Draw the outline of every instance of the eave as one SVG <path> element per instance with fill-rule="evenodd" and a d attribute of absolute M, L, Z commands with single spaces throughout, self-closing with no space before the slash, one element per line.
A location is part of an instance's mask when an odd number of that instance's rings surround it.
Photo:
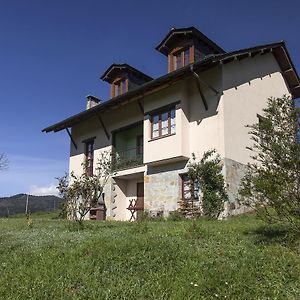
<path fill-rule="evenodd" d="M 219 53 L 225 53 L 225 51 L 205 35 L 197 29 L 194 27 L 186 27 L 188 28 L 183 28 L 175 29 L 177 28 L 172 28 L 169 32 L 163 39 L 158 46 L 155 47 L 156 50 L 167 56 L 169 51 L 167 44 L 174 36 L 184 34 L 190 34 L 199 39 L 203 41 Z"/>
<path fill-rule="evenodd" d="M 125 71 L 127 70 L 133 73 L 142 78 L 146 81 L 150 81 L 154 79 L 153 78 L 142 72 L 131 66 L 127 64 L 112 64 L 104 73 L 100 78 L 102 80 L 111 83 L 114 78 L 112 80 L 110 74 L 115 71 L 117 70 L 121 71 Z"/>
<path fill-rule="evenodd" d="M 78 123 L 93 117 L 99 116 L 102 112 L 106 112 L 124 105 L 130 102 L 138 100 L 145 96 L 156 92 L 184 78 L 187 78 L 192 75 L 190 65 L 189 65 L 148 82 L 124 94 L 106 101 L 90 109 L 77 114 L 55 124 L 43 129 L 42 132 L 56 132 L 73 126 Z M 280 67 L 282 75 L 286 82 L 293 99 L 300 97 L 300 82 L 299 77 L 289 55 L 284 42 L 282 41 L 277 43 L 263 45 L 222 54 L 212 55 L 201 61 L 194 63 L 192 69 L 196 72 L 200 73 L 221 64 L 226 64 L 236 60 L 240 60 L 258 55 L 263 55 L 269 53 L 273 53 Z"/>
<path fill-rule="evenodd" d="M 106 112 L 108 111 L 124 105 L 130 102 L 143 98 L 144 96 L 156 91 L 162 89 L 173 82 L 181 79 L 184 75 L 189 69 L 188 67 L 183 68 L 148 82 L 142 85 L 119 96 L 115 97 L 100 104 L 88 110 L 83 111 L 64 120 L 53 125 L 43 129 L 42 132 L 57 132 L 66 128 L 71 127 L 76 124 L 92 117 L 97 116 L 101 113 L 105 111 Z"/>

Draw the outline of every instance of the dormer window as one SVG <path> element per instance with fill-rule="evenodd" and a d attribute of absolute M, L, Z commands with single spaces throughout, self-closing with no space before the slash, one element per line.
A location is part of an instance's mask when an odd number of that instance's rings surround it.
<path fill-rule="evenodd" d="M 109 67 L 101 77 L 101 79 L 107 82 L 111 85 L 111 98 L 116 97 L 122 95 L 135 88 L 149 81 L 153 80 L 153 78 L 132 67 L 127 64 L 114 64 Z"/>
<path fill-rule="evenodd" d="M 188 64 L 203 60 L 209 55 L 225 53 L 223 49 L 222 49 L 202 33 L 192 26 L 187 28 L 178 28 L 180 29 L 172 28 L 170 31 L 156 48 L 161 53 L 168 57 L 168 73 L 176 70 L 188 65 Z"/>
<path fill-rule="evenodd" d="M 192 61 L 190 53 L 190 48 L 185 48 L 187 49 L 176 51 L 173 55 L 173 69 L 176 70 L 187 65 L 191 63 Z"/>
<path fill-rule="evenodd" d="M 127 82 L 127 80 L 125 79 L 118 79 L 120 80 L 116 80 L 113 84 L 113 95 L 111 96 L 115 97 L 120 95 L 123 94 L 128 91 Z"/>

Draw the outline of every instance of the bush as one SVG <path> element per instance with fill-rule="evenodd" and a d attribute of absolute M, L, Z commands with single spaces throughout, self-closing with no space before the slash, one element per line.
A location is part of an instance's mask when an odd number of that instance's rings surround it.
<path fill-rule="evenodd" d="M 58 218 L 63 219 L 67 219 L 68 212 L 67 207 L 67 203 L 65 202 L 61 202 L 59 205 L 59 211 Z"/>
<path fill-rule="evenodd" d="M 296 108 L 293 101 L 290 97 L 284 96 L 281 98 L 269 98 L 267 108 L 263 110 L 263 116 L 260 117 L 259 123 L 253 125 L 249 125 L 253 146 L 249 148 L 253 153 L 253 162 L 248 165 L 248 169 L 242 181 L 242 185 L 240 191 L 240 198 L 242 203 L 249 206 L 254 209 L 261 218 L 269 222 L 281 222 L 290 224 L 295 230 L 300 231 L 300 160 L 299 125 L 300 112 L 299 108 Z"/>
<path fill-rule="evenodd" d="M 216 152 L 216 150 L 210 150 L 205 152 L 201 160 L 198 163 L 194 154 L 193 153 L 192 161 L 188 167 L 188 175 L 190 179 L 191 185 L 191 191 L 194 191 L 193 187 L 196 181 L 199 185 L 202 196 L 200 197 L 201 203 L 200 211 L 202 211 L 202 215 L 211 218 L 217 218 L 224 209 L 224 203 L 228 198 L 225 188 L 224 178 L 222 174 L 222 166 L 220 156 Z M 195 193 L 191 193 L 193 198 L 194 194 Z"/>

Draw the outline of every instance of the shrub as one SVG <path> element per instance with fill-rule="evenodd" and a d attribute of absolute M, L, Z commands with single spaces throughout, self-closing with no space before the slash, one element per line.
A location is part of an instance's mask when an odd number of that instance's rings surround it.
<path fill-rule="evenodd" d="M 290 97 L 284 96 L 281 98 L 268 98 L 267 108 L 263 110 L 263 116 L 260 117 L 259 123 L 253 125 L 249 125 L 253 146 L 248 148 L 253 152 L 253 162 L 248 164 L 248 169 L 242 181 L 242 185 L 240 191 L 240 199 L 242 203 L 249 206 L 255 210 L 262 219 L 271 222 L 278 222 L 289 223 L 295 230 L 300 231 L 300 160 L 299 125 L 300 112 Z"/>
<path fill-rule="evenodd" d="M 66 204 L 67 215 L 71 219 L 77 221 L 82 226 L 86 215 L 90 212 L 91 208 L 95 207 L 100 203 L 104 188 L 108 180 L 113 173 L 111 158 L 111 153 L 106 151 L 101 152 L 96 165 L 95 174 L 89 174 L 88 169 L 88 165 L 83 164 L 83 172 L 81 175 L 77 175 L 71 172 L 70 177 L 67 173 L 62 177 L 58 178 L 58 184 L 57 188 Z"/>
<path fill-rule="evenodd" d="M 224 208 L 224 203 L 228 198 L 225 188 L 224 178 L 222 174 L 222 166 L 220 156 L 216 152 L 216 150 L 210 150 L 205 152 L 201 160 L 197 162 L 195 156 L 193 153 L 192 161 L 188 167 L 188 175 L 190 179 L 191 185 L 191 191 L 193 191 L 193 188 L 196 181 L 199 184 L 202 196 L 200 197 L 201 203 L 201 207 L 199 208 L 204 216 L 211 218 L 218 218 L 218 217 Z M 192 192 L 192 199 L 194 196 Z"/>

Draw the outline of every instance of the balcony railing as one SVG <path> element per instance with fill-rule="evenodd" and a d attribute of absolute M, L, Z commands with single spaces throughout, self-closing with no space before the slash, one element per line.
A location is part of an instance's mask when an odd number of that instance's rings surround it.
<path fill-rule="evenodd" d="M 116 170 L 121 170 L 135 167 L 140 166 L 143 164 L 143 146 L 139 146 L 139 147 L 127 149 L 126 150 L 116 151 L 115 152 L 112 157 L 113 167 Z"/>

